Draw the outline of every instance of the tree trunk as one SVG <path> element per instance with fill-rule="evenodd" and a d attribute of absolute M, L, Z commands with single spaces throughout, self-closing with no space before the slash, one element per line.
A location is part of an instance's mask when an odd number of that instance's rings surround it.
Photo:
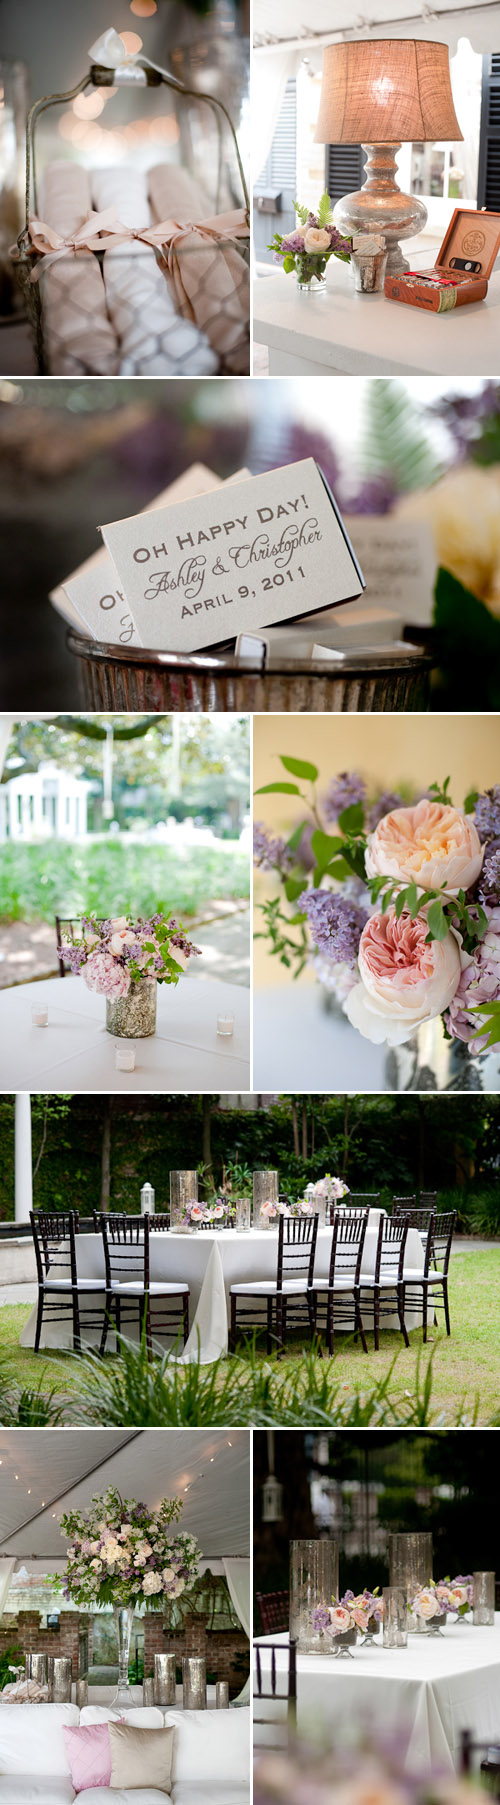
<path fill-rule="evenodd" d="M 209 1095 L 203 1095 L 203 1163 L 205 1168 L 211 1168 L 212 1163 L 211 1140 L 211 1101 Z"/>
<path fill-rule="evenodd" d="M 303 1097 L 302 1102 L 302 1157 L 305 1162 L 308 1156 L 308 1131 L 307 1108 L 307 1102 L 305 1097 Z"/>
<path fill-rule="evenodd" d="M 417 1183 L 419 1192 L 425 1189 L 425 1155 L 426 1147 L 425 1134 L 426 1128 L 425 1103 L 420 1093 L 417 1098 L 418 1118 L 418 1170 Z"/>
<path fill-rule="evenodd" d="M 348 1163 L 349 1137 L 349 1127 L 350 1105 L 349 1097 L 346 1095 L 344 1098 L 344 1146 L 342 1166 L 342 1177 L 345 1179 Z"/>
<path fill-rule="evenodd" d="M 292 1119 L 293 1133 L 294 1153 L 297 1159 L 300 1157 L 300 1150 L 298 1128 L 297 1109 L 295 1100 L 292 1100 Z"/>
<path fill-rule="evenodd" d="M 107 1096 L 104 1102 L 104 1113 L 101 1152 L 101 1187 L 100 1208 L 102 1213 L 108 1213 L 110 1202 L 111 1158 L 111 1126 L 112 1096 Z"/>

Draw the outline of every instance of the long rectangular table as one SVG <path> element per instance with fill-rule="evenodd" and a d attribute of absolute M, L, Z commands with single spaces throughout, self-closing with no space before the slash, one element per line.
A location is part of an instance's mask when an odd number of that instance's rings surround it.
<path fill-rule="evenodd" d="M 176 1280 L 189 1283 L 191 1331 L 184 1358 L 200 1359 L 207 1364 L 228 1351 L 229 1295 L 231 1284 L 275 1277 L 278 1238 L 275 1231 L 256 1229 L 244 1234 L 231 1229 L 222 1231 L 202 1230 L 189 1235 L 172 1231 L 153 1233 L 150 1240 L 151 1280 Z M 77 1240 L 77 1272 L 80 1279 L 102 1279 L 104 1275 L 104 1254 L 101 1234 L 81 1234 Z M 42 1328 L 41 1347 L 70 1347 L 72 1343 L 70 1316 L 56 1322 L 47 1317 Z M 374 1272 L 379 1212 L 375 1210 L 370 1213 L 364 1248 L 362 1272 L 367 1276 Z M 327 1277 L 332 1231 L 326 1227 L 318 1232 L 315 1278 Z M 422 1271 L 424 1257 L 421 1237 L 416 1229 L 409 1230 L 407 1245 L 408 1263 Z M 85 1333 L 85 1308 L 99 1308 L 99 1296 L 97 1292 L 94 1299 L 85 1298 L 82 1313 L 82 1339 L 95 1343 L 99 1338 L 98 1328 Z M 34 1342 L 36 1312 L 34 1308 L 21 1334 L 21 1345 L 31 1347 Z M 394 1309 L 394 1315 L 384 1318 L 384 1327 L 399 1329 L 398 1313 Z M 127 1336 L 138 1337 L 138 1323 L 135 1317 L 126 1327 Z M 408 1328 L 416 1327 L 420 1321 L 420 1313 L 407 1313 Z M 113 1338 L 110 1333 L 108 1347 L 113 1348 Z M 152 1303 L 153 1333 L 155 1311 Z"/>
<path fill-rule="evenodd" d="M 472 1623 L 448 1621 L 442 1634 L 435 1637 L 426 1634 L 410 1635 L 406 1649 L 392 1651 L 383 1649 L 381 1635 L 374 1650 L 356 1645 L 352 1660 L 297 1654 L 297 1707 L 299 1732 L 324 1726 L 332 1743 L 344 1724 L 407 1736 L 407 1767 L 414 1770 L 435 1766 L 451 1772 L 458 1764 L 461 1732 L 468 1728 L 478 1741 L 500 1742 L 500 1614 L 496 1615 L 494 1628 L 476 1628 Z M 257 1638 L 259 1642 L 279 1642 L 284 1650 L 277 1655 L 278 1673 L 286 1674 L 286 1634 L 269 1638 Z M 268 1735 L 272 1742 L 273 1706 L 268 1713 L 270 1724 Z M 259 1716 L 266 1708 L 259 1705 Z"/>

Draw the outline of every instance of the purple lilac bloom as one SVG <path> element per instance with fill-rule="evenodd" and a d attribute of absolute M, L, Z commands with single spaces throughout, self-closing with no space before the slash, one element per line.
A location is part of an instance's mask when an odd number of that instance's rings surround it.
<path fill-rule="evenodd" d="M 391 511 L 398 491 L 397 481 L 393 473 L 386 471 L 375 476 L 367 478 L 363 481 L 355 494 L 349 496 L 348 501 L 349 512 L 358 515 L 385 515 Z"/>
<path fill-rule="evenodd" d="M 338 232 L 337 228 L 332 224 L 327 224 L 326 229 L 329 235 L 333 252 L 339 251 L 343 253 L 351 252 L 352 247 L 352 242 L 351 238 L 347 238 Z"/>
<path fill-rule="evenodd" d="M 343 896 L 323 890 L 308 890 L 298 898 L 298 907 L 306 913 L 312 938 L 319 952 L 324 954 L 335 963 L 346 963 L 352 968 L 356 961 L 362 931 L 368 918 L 367 912 L 346 900 Z"/>
<path fill-rule="evenodd" d="M 367 821 L 370 831 L 373 831 L 381 820 L 395 809 L 405 806 L 404 805 L 403 797 L 399 793 L 387 791 L 382 793 L 371 807 L 368 813 Z"/>
<path fill-rule="evenodd" d="M 471 1054 L 481 1053 L 486 1050 L 487 1032 L 480 1033 L 485 1019 L 473 1012 L 473 1006 L 500 1000 L 500 907 L 491 908 L 485 904 L 485 912 L 488 919 L 488 929 L 482 941 L 478 943 L 469 963 L 463 971 L 458 988 L 445 1016 L 445 1024 L 452 1036 L 468 1044 Z"/>
<path fill-rule="evenodd" d="M 279 836 L 273 837 L 262 822 L 254 822 L 254 863 L 263 870 L 279 870 L 284 876 L 290 873 L 294 865 L 294 857 L 283 839 Z"/>
<path fill-rule="evenodd" d="M 312 1627 L 315 1633 L 319 1633 L 326 1630 L 330 1624 L 330 1612 L 328 1607 L 324 1605 L 317 1605 L 313 1611 Z"/>
<path fill-rule="evenodd" d="M 298 231 L 294 231 L 282 239 L 280 251 L 281 256 L 288 254 L 296 255 L 304 252 L 304 236 Z"/>
<path fill-rule="evenodd" d="M 487 902 L 492 906 L 500 904 L 500 838 L 487 844 L 483 865 L 478 882 L 476 893 L 481 902 Z"/>
<path fill-rule="evenodd" d="M 474 820 L 481 842 L 500 836 L 500 786 L 495 786 L 478 796 L 475 807 Z"/>
<path fill-rule="evenodd" d="M 336 821 L 344 809 L 360 801 L 364 801 L 366 794 L 366 785 L 357 772 L 343 772 L 332 779 L 329 789 L 322 803 L 325 820 L 329 822 Z"/>

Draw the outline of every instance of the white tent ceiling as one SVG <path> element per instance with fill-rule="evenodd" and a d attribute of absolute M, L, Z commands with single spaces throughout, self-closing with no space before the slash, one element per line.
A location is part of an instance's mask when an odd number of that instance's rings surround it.
<path fill-rule="evenodd" d="M 0 1555 L 14 1555 L 28 1565 L 31 1556 L 55 1562 L 65 1553 L 58 1518 L 70 1508 L 84 1509 L 94 1493 L 102 1493 L 113 1483 L 124 1497 L 142 1501 L 154 1509 L 165 1496 L 179 1495 L 183 1501 L 182 1528 L 198 1537 L 204 1558 L 249 1554 L 249 1503 L 250 1491 L 249 1434 L 245 1431 L 170 1429 L 133 1432 L 97 1430 L 0 1430 Z"/>
<path fill-rule="evenodd" d="M 415 37 L 447 42 L 454 53 L 459 37 L 469 37 L 474 50 L 481 53 L 500 49 L 500 5 L 497 0 L 461 0 L 436 0 L 436 4 L 427 4 L 427 0 L 361 0 L 359 8 L 350 0 L 254 0 L 254 34 L 256 47 L 289 46 L 304 54 L 320 40 L 319 47 L 338 38 L 375 36 Z"/>

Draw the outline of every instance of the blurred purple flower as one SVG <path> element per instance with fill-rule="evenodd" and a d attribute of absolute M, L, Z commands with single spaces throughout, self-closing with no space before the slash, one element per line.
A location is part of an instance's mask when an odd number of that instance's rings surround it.
<path fill-rule="evenodd" d="M 480 901 L 488 903 L 492 906 L 500 904 L 500 838 L 494 841 L 488 842 L 476 893 Z"/>
<path fill-rule="evenodd" d="M 346 504 L 350 513 L 354 515 L 385 515 L 391 511 L 395 499 L 398 493 L 398 486 L 393 472 L 385 471 L 365 480 L 354 495 L 350 495 Z"/>
<path fill-rule="evenodd" d="M 372 832 L 384 816 L 390 813 L 395 809 L 405 806 L 403 798 L 399 793 L 387 791 L 382 793 L 379 797 L 373 804 L 370 809 L 367 816 L 367 825 Z"/>
<path fill-rule="evenodd" d="M 360 801 L 364 802 L 366 795 L 366 784 L 357 772 L 345 772 L 339 774 L 331 781 L 329 789 L 322 801 L 323 813 L 327 822 L 336 821 L 344 809 Z"/>
<path fill-rule="evenodd" d="M 263 870 L 278 870 L 284 875 L 288 875 L 294 867 L 294 856 L 290 851 L 285 842 L 280 836 L 272 836 L 263 823 L 255 821 L 253 839 L 254 863 Z"/>
<path fill-rule="evenodd" d="M 298 898 L 298 907 L 306 913 L 311 936 L 318 950 L 336 963 L 346 963 L 352 967 L 356 962 L 361 934 L 368 917 L 367 912 L 347 900 L 341 895 L 322 890 L 308 890 Z"/>
<path fill-rule="evenodd" d="M 295 231 L 282 239 L 280 255 L 290 254 L 294 255 L 304 252 L 304 237 L 299 231 Z"/>
<path fill-rule="evenodd" d="M 445 1018 L 445 1023 L 452 1037 L 467 1043 L 472 1054 L 480 1053 L 485 1050 L 486 1042 L 485 1032 L 481 1033 L 482 1018 L 471 1011 L 471 1006 L 500 1000 L 500 907 L 491 908 L 485 904 L 485 910 L 488 920 L 488 930 L 482 941 L 478 943 L 470 962 L 462 973 L 459 985 Z"/>
<path fill-rule="evenodd" d="M 479 795 L 475 807 L 474 819 L 480 840 L 484 842 L 500 836 L 500 786 L 496 786 Z"/>

